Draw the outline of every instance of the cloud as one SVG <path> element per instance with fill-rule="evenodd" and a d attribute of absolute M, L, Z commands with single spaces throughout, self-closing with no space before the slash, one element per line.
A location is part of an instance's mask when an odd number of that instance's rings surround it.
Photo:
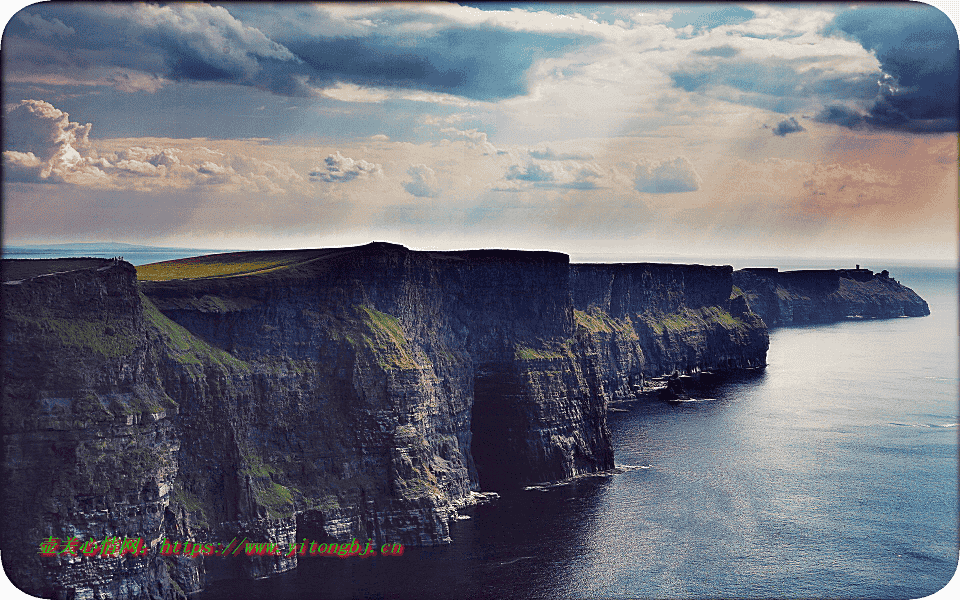
<path fill-rule="evenodd" d="M 106 189 L 125 189 L 186 188 L 205 185 L 232 186 L 236 189 L 274 194 L 283 193 L 288 185 L 302 179 L 289 166 L 221 152 L 198 145 L 188 149 L 134 146 L 98 153 L 89 139 L 92 124 L 81 125 L 69 120 L 69 115 L 46 102 L 37 100 L 25 100 L 7 108 L 4 120 L 4 175 L 6 180 L 39 183 L 62 183 Z"/>
<path fill-rule="evenodd" d="M 514 183 L 495 187 L 492 191 L 509 192 L 520 192 L 530 188 L 549 189 L 592 190 L 601 188 L 599 182 L 603 176 L 602 170 L 596 166 L 588 165 L 582 166 L 575 163 L 564 164 L 553 162 L 542 164 L 531 161 L 525 166 L 515 164 L 510 166 L 504 176 L 505 181 Z"/>
<path fill-rule="evenodd" d="M 315 167 L 309 174 L 311 181 L 336 182 L 345 182 L 360 178 L 365 178 L 369 176 L 382 176 L 382 166 L 362 160 L 356 160 L 344 156 L 338 151 L 324 159 L 324 165 Z"/>
<path fill-rule="evenodd" d="M 548 147 L 541 148 L 529 150 L 530 156 L 535 159 L 561 161 L 562 160 L 576 160 L 580 161 L 591 160 L 595 157 L 588 153 L 577 154 L 579 153 L 557 153 L 552 149 Z"/>
<path fill-rule="evenodd" d="M 871 94 L 863 99 L 871 105 L 863 121 L 876 127 L 920 132 L 939 131 L 957 131 L 960 108 L 960 53 L 957 32 L 949 18 L 937 9 L 920 3 L 910 4 L 868 5 L 840 11 L 825 31 L 855 39 L 867 49 L 875 52 L 884 74 L 879 81 L 879 94 Z"/>
<path fill-rule="evenodd" d="M 672 159 L 661 161 L 653 161 L 647 160 L 637 163 L 634 174 L 634 188 L 639 192 L 656 194 L 690 192 L 700 190 L 702 180 L 686 157 L 676 157 Z"/>
<path fill-rule="evenodd" d="M 90 147 L 89 136 L 92 124 L 83 125 L 69 121 L 69 115 L 46 102 L 37 100 L 25 100 L 7 108 L 4 120 L 4 153 L 5 178 L 17 181 L 64 181 L 67 175 L 72 173 L 89 177 L 99 178 L 104 174 L 86 162 L 80 152 Z"/>
<path fill-rule="evenodd" d="M 532 182 L 551 182 L 555 180 L 555 175 L 553 171 L 549 170 L 538 164 L 530 163 L 525 167 L 518 165 L 510 165 L 504 179 Z"/>
<path fill-rule="evenodd" d="M 678 29 L 690 26 L 695 30 L 716 28 L 722 25 L 741 23 L 755 17 L 755 12 L 736 6 L 692 5 L 688 8 L 682 6 L 676 10 L 667 25 Z"/>
<path fill-rule="evenodd" d="M 898 175 L 887 170 L 880 170 L 867 163 L 855 161 L 847 164 L 816 164 L 812 173 L 803 183 L 803 191 L 795 201 L 795 207 L 802 214 L 818 223 L 840 218 L 866 218 L 878 209 L 887 206 L 903 206 L 903 200 L 897 197 L 896 187 L 900 182 Z"/>
<path fill-rule="evenodd" d="M 38 15 L 33 15 L 23 12 L 17 14 L 18 19 L 29 26 L 37 35 L 45 39 L 56 38 L 63 38 L 76 33 L 74 29 L 65 25 L 60 19 L 53 18 L 49 21 Z"/>
<path fill-rule="evenodd" d="M 741 52 L 731 57 L 713 54 L 704 55 L 691 53 L 668 72 L 674 86 L 685 91 L 730 102 L 752 106 L 776 112 L 785 113 L 824 103 L 859 99 L 876 92 L 876 80 L 878 73 L 875 60 L 860 47 L 847 42 L 841 43 L 839 47 L 820 47 L 813 43 L 804 45 L 778 40 L 752 40 L 740 39 Z"/>
<path fill-rule="evenodd" d="M 355 92 L 357 87 L 378 89 L 380 97 L 399 90 L 446 95 L 482 101 L 494 101 L 525 95 L 529 90 L 528 72 L 537 61 L 596 41 L 596 37 L 569 30 L 518 27 L 493 19 L 464 17 L 482 11 L 453 6 L 445 9 L 383 5 L 299 5 L 245 6 L 241 3 L 215 7 L 205 3 L 133 4 L 71 4 L 59 5 L 38 5 L 19 19 L 4 40 L 5 52 L 11 44 L 18 58 L 18 75 L 49 69 L 49 59 L 28 51 L 32 41 L 69 34 L 70 43 L 48 52 L 78 77 L 92 68 L 121 68 L 170 81 L 232 83 L 271 91 L 284 96 L 341 97 L 348 101 L 377 101 Z"/>
<path fill-rule="evenodd" d="M 404 189 L 413 196 L 425 198 L 439 196 L 440 191 L 437 179 L 434 170 L 422 164 L 418 164 L 410 167 L 407 172 L 412 178 L 412 181 L 403 183 Z"/>
<path fill-rule="evenodd" d="M 130 77 L 162 82 L 181 81 L 213 81 L 246 85 L 269 89 L 288 89 L 292 88 L 291 78 L 302 70 L 296 57 L 280 44 L 269 39 L 260 31 L 237 20 L 224 8 L 201 3 L 171 3 L 166 5 L 113 3 L 83 4 L 39 5 L 30 9 L 37 12 L 19 20 L 23 25 L 12 27 L 4 40 L 4 51 L 17 59 L 7 63 L 14 66 L 10 74 L 16 79 L 32 73 L 57 72 L 80 83 L 98 85 L 110 84 L 104 73 L 120 71 Z M 56 46 L 36 44 L 37 38 L 49 37 L 53 31 L 63 35 L 69 30 L 70 35 Z M 123 91 L 142 91 L 148 89 L 140 85 L 133 85 L 121 78 L 115 87 Z"/>
<path fill-rule="evenodd" d="M 708 48 L 694 51 L 694 54 L 702 56 L 711 56 L 725 58 L 732 58 L 740 54 L 740 49 L 727 45 L 725 46 L 721 46 Z"/>
<path fill-rule="evenodd" d="M 864 115 L 856 110 L 843 105 L 831 105 L 826 107 L 813 118 L 817 121 L 824 123 L 840 125 L 851 129 L 863 126 L 865 122 Z"/>
<path fill-rule="evenodd" d="M 4 122 L 4 136 L 5 148 L 14 149 L 18 151 L 33 153 L 42 160 L 47 161 L 72 150 L 90 146 L 89 133 L 92 127 L 89 123 L 85 125 L 69 121 L 69 114 L 59 110 L 49 103 L 41 100 L 25 100 L 8 108 Z"/>
<path fill-rule="evenodd" d="M 789 133 L 801 132 L 806 130 L 797 121 L 794 117 L 790 117 L 779 122 L 773 129 L 773 134 L 784 138 Z"/>
<path fill-rule="evenodd" d="M 489 142 L 487 134 L 476 129 L 465 130 L 461 130 L 451 127 L 441 128 L 440 132 L 450 134 L 456 139 L 466 140 L 470 145 L 482 150 L 484 154 L 490 155 L 494 155 L 502 153 L 493 145 Z"/>

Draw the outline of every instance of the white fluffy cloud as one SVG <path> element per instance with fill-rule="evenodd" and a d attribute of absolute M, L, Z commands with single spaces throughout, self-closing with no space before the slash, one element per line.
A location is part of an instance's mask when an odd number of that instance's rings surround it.
<path fill-rule="evenodd" d="M 532 188 L 548 189 L 593 190 L 602 187 L 600 183 L 604 176 L 604 170 L 595 164 L 582 164 L 572 161 L 560 162 L 551 160 L 546 162 L 529 161 L 526 165 L 512 164 L 503 176 L 506 184 L 493 188 L 495 192 L 516 192 L 525 191 Z"/>
<path fill-rule="evenodd" d="M 410 167 L 407 172 L 413 180 L 403 184 L 405 190 L 412 195 L 418 197 L 437 197 L 440 193 L 439 185 L 434 170 L 427 166 L 422 164 L 418 164 Z"/>
<path fill-rule="evenodd" d="M 699 190 L 701 186 L 701 179 L 690 162 L 686 157 L 675 157 L 671 159 L 660 161 L 643 160 L 636 165 L 634 176 L 635 189 L 640 192 L 658 194 L 670 193 L 691 192 Z"/>
<path fill-rule="evenodd" d="M 382 166 L 361 159 L 357 160 L 344 156 L 338 151 L 326 157 L 323 165 L 315 167 L 309 174 L 312 181 L 335 182 L 345 182 L 360 178 L 365 178 L 369 176 L 382 176 Z"/>
<path fill-rule="evenodd" d="M 69 121 L 69 115 L 57 109 L 47 102 L 36 100 L 25 100 L 7 108 L 4 120 L 5 146 L 3 154 L 6 177 L 10 180 L 63 182 L 75 177 L 99 179 L 106 176 L 80 154 L 90 147 L 89 134 L 92 124 L 83 125 Z"/>
<path fill-rule="evenodd" d="M 199 145 L 183 148 L 147 146 L 129 146 L 109 151 L 97 152 L 88 138 L 92 124 L 81 125 L 69 120 L 69 115 L 46 102 L 37 100 L 25 100 L 8 108 L 4 120 L 6 146 L 3 153 L 6 180 L 40 183 L 64 183 L 108 189 L 127 189 L 186 188 L 205 185 L 226 186 L 241 190 L 275 194 L 284 192 L 284 186 L 303 179 L 287 165 L 222 152 Z"/>
<path fill-rule="evenodd" d="M 479 149 L 485 154 L 490 155 L 494 155 L 498 154 L 498 150 L 493 144 L 489 142 L 487 134 L 477 129 L 461 130 L 451 127 L 447 127 L 440 130 L 441 133 L 450 134 L 454 139 L 463 140 L 469 144 Z"/>

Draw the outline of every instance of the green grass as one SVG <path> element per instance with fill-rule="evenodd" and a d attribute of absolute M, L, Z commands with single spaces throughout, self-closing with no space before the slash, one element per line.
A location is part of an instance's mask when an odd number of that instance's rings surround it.
<path fill-rule="evenodd" d="M 264 462 L 261 457 L 253 454 L 249 454 L 244 456 L 245 465 L 239 469 L 240 473 L 244 475 L 249 475 L 258 478 L 265 478 L 269 477 L 273 474 L 277 474 L 281 473 L 278 469 Z"/>
<path fill-rule="evenodd" d="M 249 476 L 252 480 L 252 491 L 256 502 L 265 508 L 274 517 L 289 517 L 294 513 L 295 507 L 293 495 L 289 488 L 273 481 L 273 476 L 282 474 L 281 470 L 266 462 L 257 454 L 244 454 L 242 463 L 239 472 L 242 477 Z"/>
<path fill-rule="evenodd" d="M 266 273 L 313 261 L 339 253 L 336 249 L 315 250 L 260 251 L 222 253 L 160 262 L 137 266 L 138 279 L 142 281 L 167 281 L 179 279 L 199 279 L 243 276 Z"/>
<path fill-rule="evenodd" d="M 205 527 L 210 527 L 209 519 L 204 510 L 203 504 L 196 496 L 182 488 L 181 484 L 178 481 L 173 487 L 173 499 L 188 511 L 194 519 L 195 524 Z"/>
<path fill-rule="evenodd" d="M 33 318 L 18 314 L 10 313 L 8 317 L 29 327 L 48 332 L 57 338 L 62 345 L 82 348 L 112 358 L 127 356 L 134 352 L 137 346 L 138 339 L 130 330 L 129 324 L 126 320 L 108 318 L 94 321 L 73 318 L 69 319 L 52 317 Z"/>
<path fill-rule="evenodd" d="M 542 348 L 540 349 L 535 349 L 523 346 L 519 344 L 515 346 L 514 353 L 516 359 L 525 360 L 541 360 L 562 359 L 567 355 L 551 350 Z"/>
<path fill-rule="evenodd" d="M 722 307 L 712 306 L 694 310 L 687 308 L 674 313 L 664 314 L 645 313 L 639 317 L 656 335 L 662 335 L 665 331 L 678 332 L 690 331 L 713 325 L 719 325 L 726 329 L 730 329 L 746 327 L 746 323 L 732 315 Z"/>
<path fill-rule="evenodd" d="M 593 306 L 589 311 L 574 310 L 574 317 L 576 326 L 585 330 L 591 333 L 618 333 L 628 339 L 636 339 L 636 334 L 631 321 L 627 318 L 619 320 L 612 317 Z"/>
<path fill-rule="evenodd" d="M 185 262 L 192 259 L 182 259 L 137 266 L 137 278 L 142 281 L 165 281 L 177 279 L 194 279 L 242 275 L 264 272 L 288 265 L 289 261 L 276 260 L 268 261 L 239 261 L 235 262 L 223 261 Z"/>
<path fill-rule="evenodd" d="M 201 365 L 206 360 L 222 365 L 244 370 L 249 370 L 249 366 L 222 349 L 214 347 L 191 333 L 180 325 L 164 316 L 156 306 L 144 294 L 140 293 L 141 300 L 146 320 L 163 343 L 168 355 L 176 361 L 186 365 Z"/>
<path fill-rule="evenodd" d="M 385 370 L 395 370 L 418 369 L 419 365 L 415 359 L 397 319 L 389 314 L 383 313 L 367 306 L 355 306 L 355 310 L 359 317 L 362 325 L 358 331 L 348 331 L 343 334 L 349 342 L 356 347 L 363 345 L 376 357 L 378 365 Z"/>
<path fill-rule="evenodd" d="M 294 503 L 291 491 L 287 487 L 271 481 L 263 485 L 257 483 L 253 485 L 253 493 L 257 503 L 264 507 L 274 517 L 291 517 L 295 511 Z"/>

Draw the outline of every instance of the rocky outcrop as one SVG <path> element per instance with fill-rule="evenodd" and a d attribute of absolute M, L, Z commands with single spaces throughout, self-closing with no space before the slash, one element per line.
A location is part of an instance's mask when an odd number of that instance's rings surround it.
<path fill-rule="evenodd" d="M 297 557 L 263 555 L 235 558 L 165 555 L 157 551 L 165 539 L 227 545 L 232 539 L 276 543 L 281 549 L 302 538 L 433 544 L 449 541 L 449 520 L 481 490 L 499 490 L 605 470 L 614 467 L 605 409 L 610 400 L 632 396 L 638 381 L 676 371 L 725 370 L 764 365 L 767 331 L 742 299 L 731 299 L 731 268 L 669 265 L 570 265 L 565 254 L 520 251 L 414 252 L 391 244 L 373 244 L 358 248 L 300 251 L 278 266 L 241 275 L 137 283 L 134 267 L 115 261 L 4 283 L 4 498 L 3 563 L 13 582 L 32 593 L 54 597 L 176 598 L 197 590 L 211 577 L 264 576 L 296 567 Z M 136 556 L 94 558 L 38 555 L 37 545 L 46 538 L 142 537 L 152 551 Z M 229 259 L 257 264 L 257 252 Z"/>
<path fill-rule="evenodd" d="M 742 269 L 734 272 L 734 282 L 737 287 L 737 295 L 742 295 L 753 311 L 760 315 L 769 327 L 834 322 L 850 319 L 871 318 L 889 318 L 905 316 L 924 316 L 930 313 L 927 303 L 912 290 L 893 279 L 886 270 L 876 273 L 859 267 L 855 269 L 780 271 L 775 268 Z"/>

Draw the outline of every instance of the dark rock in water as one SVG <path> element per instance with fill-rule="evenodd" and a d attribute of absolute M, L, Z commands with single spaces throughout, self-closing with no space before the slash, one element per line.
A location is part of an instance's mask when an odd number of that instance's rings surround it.
<path fill-rule="evenodd" d="M 926 302 L 912 290 L 891 278 L 886 270 L 876 274 L 867 269 L 807 270 L 781 272 L 774 268 L 749 269 L 734 271 L 733 277 L 739 296 L 744 298 L 751 310 L 759 315 L 769 327 L 834 322 L 855 318 L 886 318 L 929 315 L 929 308 Z"/>
<path fill-rule="evenodd" d="M 397 245 L 377 243 L 355 248 L 223 254 L 165 263 L 180 279 L 138 282 L 136 269 L 123 261 L 11 263 L 3 290 L 3 503 L 2 557 L 6 573 L 23 590 L 44 597 L 181 598 L 201 589 L 208 578 L 270 575 L 297 567 L 297 556 L 210 557 L 160 552 L 166 541 L 214 546 L 244 540 L 287 548 L 296 540 L 372 540 L 376 543 L 433 544 L 450 542 L 449 524 L 460 508 L 486 497 L 478 492 L 559 480 L 610 469 L 614 463 L 606 416 L 608 403 L 660 389 L 668 373 L 665 394 L 683 395 L 679 374 L 723 373 L 765 365 L 768 331 L 745 295 L 731 294 L 735 275 L 730 267 L 646 264 L 574 265 L 558 253 L 509 251 L 415 252 Z M 43 540 L 141 538 L 150 552 L 119 557 L 43 556 L 37 551 Z"/>
<path fill-rule="evenodd" d="M 663 390 L 661 390 L 659 395 L 661 400 L 678 400 L 686 397 L 686 392 L 679 378 L 679 374 L 675 372 L 668 380 L 667 385 Z"/>

